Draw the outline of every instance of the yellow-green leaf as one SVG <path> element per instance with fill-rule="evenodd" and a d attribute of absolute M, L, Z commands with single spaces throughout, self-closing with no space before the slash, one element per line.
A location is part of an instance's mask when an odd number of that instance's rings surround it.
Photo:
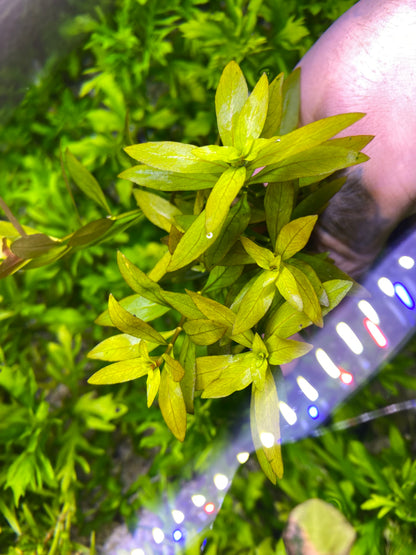
<path fill-rule="evenodd" d="M 204 160 L 212 161 L 219 160 L 228 163 L 238 161 L 241 155 L 235 147 L 229 146 L 207 145 L 208 146 L 198 147 L 192 152 L 195 156 Z"/>
<path fill-rule="evenodd" d="M 175 217 L 183 213 L 175 206 L 165 199 L 158 195 L 139 189 L 135 189 L 133 192 L 137 203 L 149 221 L 150 221 L 159 228 L 163 229 L 169 233 Z"/>
<path fill-rule="evenodd" d="M 211 271 L 207 280 L 203 288 L 203 292 L 211 292 L 221 289 L 225 289 L 230 286 L 234 284 L 241 275 L 244 269 L 244 266 L 236 266 L 232 267 L 222 266 L 215 266 Z"/>
<path fill-rule="evenodd" d="M 295 191 L 294 183 L 288 182 L 284 183 L 268 183 L 264 200 L 264 205 L 265 209 L 267 229 L 270 237 L 273 249 L 275 248 L 277 238 L 283 226 L 289 223 L 291 216 L 294 203 Z"/>
<path fill-rule="evenodd" d="M 65 155 L 67 166 L 70 174 L 76 185 L 90 198 L 98 204 L 110 215 L 111 212 L 104 194 L 100 186 L 94 177 L 77 159 L 67 148 Z"/>
<path fill-rule="evenodd" d="M 185 335 L 181 348 L 179 356 L 179 360 L 185 371 L 185 375 L 180 383 L 182 390 L 187 412 L 193 415 L 194 411 L 194 399 L 196 375 L 196 348 L 194 343 L 190 341 L 189 337 Z"/>
<path fill-rule="evenodd" d="M 305 247 L 309 239 L 318 217 L 319 216 L 316 215 L 312 216 L 306 216 L 292 221 L 283 226 L 277 238 L 276 245 L 276 252 L 280 254 L 283 260 L 290 258 Z"/>
<path fill-rule="evenodd" d="M 191 300 L 186 294 L 167 291 L 162 292 L 163 297 L 170 306 L 176 310 L 182 315 L 190 319 L 199 319 L 203 317 L 203 314 L 196 308 L 194 304 Z"/>
<path fill-rule="evenodd" d="M 153 343 L 157 343 L 161 345 L 166 343 L 165 339 L 154 329 L 148 324 L 139 318 L 135 316 L 123 308 L 115 299 L 111 294 L 109 300 L 109 315 L 114 325 L 121 331 L 128 334 Z"/>
<path fill-rule="evenodd" d="M 151 321 L 161 316 L 170 310 L 170 307 L 157 304 L 138 294 L 131 295 L 119 301 L 120 305 L 129 312 L 134 314 L 142 320 L 146 322 Z M 108 309 L 95 319 L 95 323 L 102 326 L 114 326 L 109 315 Z"/>
<path fill-rule="evenodd" d="M 166 141 L 164 142 L 150 142 L 128 146 L 124 149 L 129 156 L 142 163 L 153 168 L 165 171 L 170 171 L 182 173 L 214 173 L 222 169 L 226 169 L 227 164 L 220 161 L 211 161 L 203 160 L 194 155 L 195 145 L 186 144 L 177 142 Z"/>
<path fill-rule="evenodd" d="M 266 329 L 266 337 L 276 334 L 280 337 L 285 338 L 289 337 L 299 332 L 303 329 L 311 325 L 312 321 L 301 311 L 296 306 L 296 308 L 290 303 L 286 301 L 275 310 L 272 313 L 267 320 Z"/>
<path fill-rule="evenodd" d="M 251 395 L 250 412 L 250 426 L 252 439 L 255 449 L 257 458 L 261 468 L 269 480 L 275 485 L 277 481 L 277 477 L 270 464 L 263 449 L 263 445 L 260 438 L 257 428 L 254 405 L 254 386 L 253 386 Z"/>
<path fill-rule="evenodd" d="M 187 293 L 203 315 L 210 320 L 215 322 L 224 327 L 227 332 L 232 333 L 232 328 L 234 324 L 236 316 L 232 310 L 218 302 L 188 290 Z M 253 337 L 252 331 L 248 330 L 241 334 L 232 335 L 233 340 L 249 348 L 251 348 Z"/>
<path fill-rule="evenodd" d="M 211 233 L 207 233 L 205 226 L 205 212 L 203 210 L 182 237 L 179 242 L 173 254 L 168 267 L 168 271 L 175 271 L 193 262 L 211 246 L 217 238 L 220 230 L 218 229 Z"/>
<path fill-rule="evenodd" d="M 303 309 L 303 302 L 296 280 L 292 274 L 286 266 L 282 266 L 280 273 L 276 282 L 276 285 L 281 295 L 294 307 L 301 312 Z"/>
<path fill-rule="evenodd" d="M 305 274 L 295 266 L 291 265 L 287 265 L 282 271 L 277 282 L 277 286 L 282 296 L 291 304 L 304 312 L 312 321 L 316 325 L 322 327 L 323 325 L 322 312 L 317 295 L 311 283 Z"/>
<path fill-rule="evenodd" d="M 269 337 L 266 342 L 269 353 L 269 363 L 273 365 L 279 365 L 288 363 L 295 359 L 300 357 L 309 352 L 314 346 L 305 342 L 282 338 L 274 334 L 273 336 Z"/>
<path fill-rule="evenodd" d="M 323 283 L 323 286 L 328 296 L 329 306 L 323 310 L 324 315 L 325 314 L 334 308 L 340 303 L 350 290 L 353 286 L 353 282 L 351 281 L 339 279 L 335 279 L 333 280 L 329 280 Z"/>
<path fill-rule="evenodd" d="M 307 151 L 288 158 L 277 164 L 270 164 L 263 170 L 250 179 L 249 184 L 263 182 L 285 181 L 308 177 L 313 177 L 322 178 L 336 171 L 355 165 L 363 163 L 369 159 L 367 155 L 350 149 L 332 146 L 328 143 L 312 148 Z"/>
<path fill-rule="evenodd" d="M 328 117 L 303 126 L 281 137 L 273 143 L 268 143 L 259 153 L 255 161 L 256 167 L 275 165 L 281 162 L 320 145 L 344 129 L 348 127 L 363 117 L 364 113 L 349 113 Z"/>
<path fill-rule="evenodd" d="M 276 135 L 279 129 L 282 117 L 283 101 L 283 92 L 284 74 L 280 73 L 269 85 L 269 99 L 267 115 L 261 136 L 265 138 L 270 138 Z"/>
<path fill-rule="evenodd" d="M 296 68 L 292 73 L 288 75 L 284 81 L 282 91 L 283 98 L 282 107 L 282 116 L 279 129 L 276 135 L 285 135 L 291 132 L 298 127 L 300 108 L 300 77 L 301 75 L 300 68 Z"/>
<path fill-rule="evenodd" d="M 248 143 L 250 146 L 252 141 L 259 138 L 263 129 L 267 114 L 268 104 L 269 100 L 267 75 L 264 72 L 247 99 L 238 117 L 234 138 L 234 145 L 239 151 L 243 151 Z"/>
<path fill-rule="evenodd" d="M 293 257 L 290 261 L 290 267 L 296 267 L 306 276 L 313 287 L 318 298 L 319 304 L 323 307 L 329 307 L 329 302 L 327 293 L 316 273 L 314 269 L 310 265 L 303 261 Z"/>
<path fill-rule="evenodd" d="M 305 216 L 315 214 L 321 214 L 329 201 L 342 187 L 346 181 L 346 177 L 343 177 L 334 179 L 326 183 L 322 183 L 317 190 L 307 195 L 295 208 L 292 216 L 294 219 Z"/>
<path fill-rule="evenodd" d="M 216 265 L 221 261 L 229 260 L 227 255 L 246 228 L 250 221 L 251 209 L 247 200 L 247 195 L 243 193 L 237 203 L 232 206 L 224 223 L 217 241 L 208 249 L 204 255 L 204 260 L 207 267 L 211 268 Z"/>
<path fill-rule="evenodd" d="M 136 358 L 113 363 L 101 369 L 88 379 L 88 383 L 101 385 L 121 383 L 133 380 L 141 377 L 147 374 L 148 372 L 153 366 L 150 359 L 140 357 Z"/>
<path fill-rule="evenodd" d="M 122 172 L 119 176 L 119 178 L 128 180 L 151 189 L 170 192 L 181 191 L 193 191 L 212 188 L 217 181 L 220 174 L 224 171 L 223 167 L 218 168 L 218 171 L 211 173 L 181 173 L 170 171 L 159 170 L 145 165 L 137 165 Z"/>
<path fill-rule="evenodd" d="M 255 261 L 258 266 L 266 270 L 275 269 L 276 263 L 278 263 L 274 254 L 268 249 L 260 246 L 246 237 L 242 236 L 240 240 L 245 250 L 251 257 Z"/>
<path fill-rule="evenodd" d="M 173 380 L 177 382 L 181 381 L 184 377 L 185 371 L 180 362 L 176 360 L 168 354 L 166 353 L 161 356 L 165 362 L 165 367 L 170 375 L 171 375 Z"/>
<path fill-rule="evenodd" d="M 226 170 L 221 176 L 211 192 L 207 201 L 205 210 L 206 218 L 206 234 L 215 233 L 220 230 L 225 221 L 230 209 L 231 204 L 245 183 L 246 171 L 245 167 L 242 166 L 237 168 L 231 167 Z"/>
<path fill-rule="evenodd" d="M 130 261 L 121 252 L 117 252 L 117 260 L 120 272 L 127 283 L 133 290 L 152 302 L 163 305 L 167 304 L 162 295 L 162 291 L 161 287 Z"/>
<path fill-rule="evenodd" d="M 253 383 L 252 395 L 253 403 L 251 417 L 254 421 L 251 427 L 256 429 L 256 436 L 260 441 L 262 450 L 274 474 L 280 479 L 283 477 L 283 463 L 281 451 L 280 437 L 279 404 L 276 386 L 270 368 L 267 368 L 263 389 L 259 390 Z"/>
<path fill-rule="evenodd" d="M 209 319 L 217 322 L 226 327 L 230 327 L 234 324 L 235 318 L 235 314 L 229 308 L 214 300 L 189 290 L 186 290 L 187 295 L 191 298 L 193 302 L 202 314 Z"/>
<path fill-rule="evenodd" d="M 217 121 L 219 132 L 223 145 L 230 146 L 234 145 L 234 136 L 236 124 L 239 114 L 247 99 L 248 95 L 248 90 L 246 81 L 240 68 L 236 62 L 232 61 L 225 67 L 220 79 L 215 98 L 215 102 Z"/>
<path fill-rule="evenodd" d="M 183 326 L 185 332 L 196 345 L 211 345 L 223 337 L 227 329 L 223 324 L 209 320 L 203 319 L 197 320 L 188 320 Z"/>
<path fill-rule="evenodd" d="M 164 368 L 161 375 L 159 390 L 159 406 L 163 417 L 169 429 L 178 440 L 183 441 L 186 433 L 186 408 L 181 387 L 179 383 L 172 378 L 167 370 Z"/>
<path fill-rule="evenodd" d="M 160 380 L 160 371 L 158 367 L 154 369 L 150 369 L 148 373 L 146 386 L 147 394 L 147 407 L 150 408 L 159 390 Z"/>
<path fill-rule="evenodd" d="M 255 367 L 257 357 L 251 352 L 234 355 L 223 355 L 202 357 L 196 358 L 197 372 L 196 389 L 199 390 L 203 389 L 202 398 L 218 398 L 227 396 L 248 386 L 253 381 L 252 374 L 252 367 Z"/>
<path fill-rule="evenodd" d="M 276 270 L 271 271 L 265 270 L 260 273 L 246 293 L 240 303 L 233 329 L 233 335 L 238 335 L 253 327 L 265 315 L 273 300 L 276 291 L 275 284 L 277 278 L 280 273 Z"/>
<path fill-rule="evenodd" d="M 109 362 L 126 360 L 136 358 L 139 354 L 138 344 L 143 340 L 126 334 L 117 334 L 119 335 L 112 336 L 104 340 L 97 345 L 89 352 L 87 356 L 92 359 L 104 360 Z"/>

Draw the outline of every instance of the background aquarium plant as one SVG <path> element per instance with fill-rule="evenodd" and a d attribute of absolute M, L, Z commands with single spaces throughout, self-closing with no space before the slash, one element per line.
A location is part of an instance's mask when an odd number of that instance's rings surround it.
<path fill-rule="evenodd" d="M 218 140 L 215 94 L 223 70 L 232 59 L 241 67 L 249 89 L 284 95 L 296 106 L 295 79 L 289 71 L 329 24 L 353 2 L 210 1 L 114 1 L 83 12 L 83 8 L 62 22 L 60 29 L 72 47 L 60 56 L 50 56 L 20 101 L 2 112 L 0 172 L 3 218 L 0 222 L 2 261 L 0 268 L 0 550 L 5 553 L 97 553 L 123 522 L 133 530 L 140 510 L 150 510 L 178 480 L 192 477 L 192 468 L 202 469 L 214 441 L 225 427 L 232 427 L 249 405 L 245 390 L 234 393 L 226 401 L 196 397 L 194 414 L 187 417 L 188 431 L 184 443 L 175 440 L 155 402 L 149 409 L 146 402 L 148 392 L 145 378 L 125 384 L 93 386 L 86 379 L 102 370 L 86 354 L 103 341 L 112 341 L 114 327 L 98 326 L 93 321 L 101 314 L 101 323 L 109 323 L 107 302 L 111 292 L 110 309 L 124 315 L 123 299 L 134 294 L 125 279 L 128 268 L 142 277 L 157 268 L 170 249 L 177 248 L 209 200 L 205 187 L 172 191 L 135 187 L 131 156 L 139 156 L 134 144 L 181 142 L 198 148 L 200 165 L 212 166 L 215 161 L 222 171 L 202 172 L 213 184 L 227 171 L 241 175 L 247 169 L 241 189 L 235 193 L 238 202 L 226 199 L 231 212 L 251 208 L 236 236 L 244 235 L 238 255 L 245 272 L 233 294 L 236 295 L 252 272 L 254 280 L 265 278 L 280 251 L 275 249 L 281 228 L 302 217 L 312 226 L 311 216 L 321 209 L 313 200 L 315 190 L 320 190 L 309 176 L 288 177 L 296 183 L 265 189 L 260 181 L 246 182 L 260 151 L 244 152 L 245 165 L 237 161 L 245 146 L 227 144 L 220 124 L 224 161 Z M 209 533 L 206 553 L 284 553 L 281 536 L 292 508 L 309 499 L 320 498 L 339 509 L 357 532 L 352 553 L 413 553 L 414 545 L 414 449 L 411 441 L 414 425 L 413 413 L 394 415 L 282 447 L 285 474 L 274 487 L 253 456 L 242 466 Z M 205 267 L 208 248 L 163 278 L 153 291 L 185 295 L 195 315 L 190 320 L 211 321 L 185 291 L 198 302 L 202 297 L 216 303 L 217 332 L 226 339 L 230 313 L 217 305 L 230 308 L 226 278 L 239 272 L 224 269 L 218 289 L 212 273 L 220 272 L 218 260 Z M 412 396 L 415 388 L 413 342 L 379 373 L 377 380 L 361 391 L 333 415 L 334 423 Z M 264 196 L 286 191 L 297 208 L 281 216 L 283 224 L 263 224 L 269 217 L 263 203 Z M 182 318 L 166 304 L 152 301 L 160 310 L 158 318 L 145 323 L 166 342 Z M 250 345 L 232 340 L 233 356 L 263 350 L 263 317 L 239 333 L 243 335 L 256 327 Z M 168 214 L 161 229 L 147 221 L 153 194 L 163 198 Z M 187 342 L 199 358 L 223 355 L 178 335 L 174 361 Z M 287 127 L 252 139 L 268 141 L 274 135 L 288 136 L 296 126 L 295 112 L 281 112 Z M 169 378 L 164 381 L 177 389 L 178 366 L 166 356 L 173 353 L 149 352 L 163 358 Z M 294 267 L 293 273 L 306 272 L 294 253 L 282 263 Z M 320 301 L 324 293 L 309 270 L 312 287 Z M 320 323 L 317 304 L 310 320 Z M 329 196 L 340 183 L 325 185 Z M 221 233 L 215 226 L 201 234 Z M 197 298 L 201 280 L 208 284 Z M 272 173 L 271 184 L 284 181 Z M 179 225 L 177 235 L 165 226 Z M 140 152 L 139 164 L 150 165 Z M 196 335 L 194 322 L 187 327 Z"/>

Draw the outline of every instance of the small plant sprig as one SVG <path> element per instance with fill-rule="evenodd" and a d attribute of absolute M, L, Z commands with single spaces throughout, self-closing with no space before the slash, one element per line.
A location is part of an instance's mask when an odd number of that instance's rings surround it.
<path fill-rule="evenodd" d="M 279 366 L 307 353 L 313 346 L 290 337 L 311 324 L 323 326 L 323 316 L 335 307 L 349 291 L 352 282 L 325 257 L 303 253 L 319 215 L 328 199 L 342 186 L 342 180 L 321 181 L 337 170 L 365 161 L 368 157 L 359 151 L 372 139 L 368 135 L 331 139 L 338 133 L 361 118 L 363 114 L 345 114 L 327 118 L 297 129 L 299 105 L 299 70 L 286 79 L 280 74 L 270 84 L 264 73 L 250 94 L 243 74 L 236 62 L 230 62 L 223 71 L 216 93 L 215 106 L 221 145 L 197 146 L 173 142 L 151 142 L 129 146 L 124 150 L 140 163 L 120 175 L 140 186 L 133 190 L 138 206 L 152 223 L 167 232 L 167 251 L 149 274 L 145 274 L 122 254 L 118 254 L 119 268 L 125 280 L 135 293 L 119 302 L 110 294 L 108 311 L 98 318 L 97 323 L 115 326 L 122 333 L 104 340 L 89 353 L 90 358 L 112 362 L 89 378 L 90 384 L 115 384 L 147 376 L 147 405 L 151 406 L 158 394 L 159 407 L 170 430 L 182 442 L 185 437 L 188 413 L 194 413 L 194 397 L 221 398 L 251 386 L 251 427 L 253 440 L 261 466 L 272 482 L 284 474 L 279 437 L 279 404 L 275 381 Z M 174 329 L 159 331 L 148 323 L 168 313 L 178 322 Z M 169 284 L 186 281 L 191 274 L 193 286 L 181 292 L 170 290 Z M 264 442 L 265 434 L 274 441 Z"/>

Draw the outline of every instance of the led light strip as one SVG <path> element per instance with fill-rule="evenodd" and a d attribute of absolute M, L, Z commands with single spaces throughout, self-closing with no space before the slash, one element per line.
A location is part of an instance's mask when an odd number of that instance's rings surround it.
<path fill-rule="evenodd" d="M 366 293 L 362 298 L 350 297 L 326 317 L 324 328 L 316 331 L 308 341 L 314 345 L 314 349 L 299 360 L 293 371 L 278 383 L 282 443 L 322 434 L 319 428 L 325 421 L 333 410 L 374 374 L 382 363 L 392 356 L 413 333 L 416 326 L 416 268 L 416 230 L 386 254 L 379 264 L 372 270 L 363 284 Z M 245 425 L 225 450 L 220 451 L 213 445 L 209 471 L 196 477 L 192 481 L 182 484 L 175 499 L 169 503 L 162 503 L 152 522 L 143 517 L 139 519 L 138 526 L 128 548 L 121 545 L 116 555 L 172 555 L 178 551 L 178 547 L 190 547 L 197 534 L 209 526 L 216 517 L 237 468 L 249 459 L 252 447 L 249 426 Z M 351 425 L 381 415 L 381 410 L 351 420 Z M 266 447 L 276 441 L 274 435 L 269 432 L 261 435 L 261 440 Z M 416 401 L 395 405 L 391 412 L 416 407 Z M 342 424 L 336 429 L 342 429 Z"/>

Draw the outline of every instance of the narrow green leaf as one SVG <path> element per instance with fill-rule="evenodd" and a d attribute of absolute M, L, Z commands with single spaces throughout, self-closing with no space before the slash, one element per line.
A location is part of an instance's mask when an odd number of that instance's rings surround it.
<path fill-rule="evenodd" d="M 268 338 L 266 342 L 269 353 L 269 363 L 273 365 L 279 365 L 288 363 L 295 359 L 300 357 L 309 352 L 313 347 L 313 345 L 300 341 L 282 338 L 276 335 L 273 335 Z"/>
<path fill-rule="evenodd" d="M 260 439 L 257 428 L 255 416 L 254 405 L 254 395 L 252 390 L 251 398 L 250 411 L 250 424 L 252 440 L 255 448 L 257 458 L 260 466 L 266 476 L 274 485 L 277 483 L 277 479 L 276 475 L 271 466 L 267 458 L 263 449 L 263 445 Z"/>
<path fill-rule="evenodd" d="M 266 217 L 266 224 L 273 248 L 275 248 L 277 238 L 283 226 L 289 223 L 291 216 L 294 203 L 295 192 L 295 188 L 294 184 L 290 182 L 284 183 L 268 183 L 264 200 L 264 204 Z"/>
<path fill-rule="evenodd" d="M 162 371 L 161 376 L 159 390 L 159 406 L 163 417 L 169 429 L 178 440 L 183 441 L 186 433 L 186 408 L 180 384 L 171 377 L 165 367 Z"/>
<path fill-rule="evenodd" d="M 350 290 L 353 286 L 353 282 L 351 281 L 339 279 L 330 280 L 323 283 L 323 287 L 324 287 L 328 296 L 329 304 L 328 308 L 323 310 L 324 314 L 325 314 L 334 308 L 340 303 Z"/>
<path fill-rule="evenodd" d="M 162 295 L 165 300 L 170 306 L 176 310 L 183 316 L 190 319 L 199 319 L 203 317 L 203 315 L 195 306 L 191 299 L 186 294 L 167 291 L 163 291 Z"/>
<path fill-rule="evenodd" d="M 303 311 L 303 301 L 296 281 L 294 277 L 290 271 L 286 266 L 283 266 L 280 272 L 277 280 L 276 285 L 281 295 L 295 308 L 300 311 Z"/>
<path fill-rule="evenodd" d="M 160 371 L 158 367 L 154 369 L 150 369 L 148 373 L 146 386 L 147 394 L 147 407 L 150 408 L 159 390 L 160 382 Z"/>
<path fill-rule="evenodd" d="M 77 230 L 69 237 L 68 241 L 68 245 L 72 247 L 78 247 L 85 246 L 94 242 L 102 238 L 114 224 L 114 220 L 107 218 L 103 218 L 89 223 Z"/>
<path fill-rule="evenodd" d="M 233 335 L 237 335 L 242 333 L 256 325 L 259 321 L 266 313 L 272 303 L 276 290 L 275 283 L 279 273 L 277 270 L 270 271 L 265 269 L 257 277 L 245 295 L 239 307 L 233 329 Z"/>
<path fill-rule="evenodd" d="M 196 345 L 210 345 L 216 342 L 223 337 L 227 329 L 223 324 L 204 319 L 200 320 L 188 320 L 183 326 L 185 332 Z"/>
<path fill-rule="evenodd" d="M 150 142 L 124 147 L 127 154 L 136 160 L 150 167 L 165 171 L 170 171 L 182 173 L 215 173 L 222 168 L 222 171 L 226 170 L 227 164 L 220 161 L 211 161 L 203 160 L 194 155 L 195 145 L 186 144 L 177 142 L 167 141 L 165 142 Z"/>
<path fill-rule="evenodd" d="M 321 214 L 326 207 L 329 201 L 342 187 L 346 181 L 346 177 L 341 177 L 322 184 L 317 190 L 307 195 L 295 208 L 292 215 L 293 219 L 314 214 Z"/>
<path fill-rule="evenodd" d="M 88 358 L 109 361 L 109 362 L 126 360 L 138 357 L 139 353 L 138 344 L 143 340 L 126 334 L 117 334 L 119 335 L 112 336 L 104 340 L 94 347 L 88 354 Z"/>
<path fill-rule="evenodd" d="M 315 216 L 306 216 L 292 221 L 283 226 L 277 238 L 276 245 L 276 252 L 280 254 L 283 260 L 289 259 L 306 246 L 317 220 L 318 216 L 314 215 Z"/>
<path fill-rule="evenodd" d="M 124 298 L 118 302 L 120 305 L 129 312 L 134 314 L 143 321 L 148 322 L 158 318 L 170 310 L 170 306 L 164 306 L 157 304 L 138 294 L 136 294 Z M 109 315 L 108 309 L 95 319 L 95 324 L 103 326 L 114 326 Z"/>
<path fill-rule="evenodd" d="M 214 300 L 213 300 L 188 290 L 187 293 L 203 315 L 207 318 L 219 324 L 224 327 L 228 336 L 230 336 L 235 341 L 251 349 L 253 338 L 252 332 L 248 330 L 241 334 L 233 334 L 233 327 L 236 317 L 235 313 L 229 308 Z"/>
<path fill-rule="evenodd" d="M 280 73 L 269 85 L 269 98 L 267 115 L 261 136 L 265 138 L 270 138 L 278 134 L 278 131 L 281 123 L 283 106 L 283 92 L 284 74 Z"/>
<path fill-rule="evenodd" d="M 205 222 L 205 211 L 202 211 L 190 227 L 185 233 L 179 242 L 173 254 L 168 267 L 168 271 L 175 271 L 193 262 L 211 246 L 217 238 L 220 230 L 218 229 L 211 233 L 206 233 Z"/>
<path fill-rule="evenodd" d="M 339 170 L 365 162 L 370 158 L 366 155 L 346 148 L 336 147 L 325 144 L 310 149 L 276 164 L 271 163 L 266 169 L 250 179 L 249 184 L 261 182 L 286 181 L 305 177 L 314 176 L 318 177 L 325 176 Z"/>
<path fill-rule="evenodd" d="M 355 136 L 350 136 L 332 139 L 328 140 L 326 144 L 332 146 L 338 146 L 352 150 L 356 151 L 360 151 L 366 146 L 374 139 L 374 135 L 353 135 Z"/>
<path fill-rule="evenodd" d="M 137 203 L 145 215 L 148 220 L 158 227 L 165 230 L 169 233 L 172 225 L 175 223 L 174 219 L 176 215 L 181 215 L 182 213 L 178 208 L 160 196 L 143 190 L 135 189 L 133 192 Z"/>
<path fill-rule="evenodd" d="M 139 357 L 132 359 L 126 360 L 114 363 L 107 366 L 98 371 L 88 379 L 88 383 L 98 385 L 122 383 L 136 379 L 146 375 L 153 366 L 151 362 L 146 358 Z"/>
<path fill-rule="evenodd" d="M 161 345 L 166 344 L 165 339 L 155 330 L 148 324 L 139 318 L 135 316 L 123 308 L 115 299 L 111 294 L 109 300 L 109 315 L 114 325 L 121 331 L 128 334 L 153 343 L 157 343 Z"/>
<path fill-rule="evenodd" d="M 217 172 L 211 173 L 181 173 L 170 171 L 164 171 L 153 168 L 146 165 L 137 165 L 122 172 L 118 177 L 146 187 L 151 189 L 168 192 L 183 191 L 193 191 L 212 188 L 225 168 L 219 168 Z"/>
<path fill-rule="evenodd" d="M 186 292 L 198 309 L 205 317 L 218 323 L 224 326 L 229 327 L 233 325 L 235 320 L 235 314 L 229 308 L 214 300 L 210 299 L 192 291 L 188 290 Z"/>
<path fill-rule="evenodd" d="M 256 356 L 249 352 L 236 355 L 222 355 L 196 358 L 197 372 L 196 389 L 199 390 L 203 389 L 202 398 L 218 398 L 227 396 L 248 386 L 252 381 L 251 367 L 256 364 Z"/>
<path fill-rule="evenodd" d="M 217 121 L 219 132 L 223 145 L 229 146 L 234 145 L 234 136 L 236 124 L 239 114 L 247 99 L 248 95 L 248 90 L 246 81 L 240 68 L 236 62 L 232 61 L 225 67 L 220 79 L 215 98 L 215 102 Z"/>
<path fill-rule="evenodd" d="M 234 143 L 236 148 L 240 151 L 245 150 L 249 144 L 250 147 L 252 141 L 259 138 L 263 129 L 266 118 L 269 99 L 268 90 L 268 78 L 264 72 L 255 86 L 252 92 L 247 99 L 238 117 L 234 137 Z"/>
<path fill-rule="evenodd" d="M 117 254 L 117 260 L 120 272 L 127 283 L 133 290 L 152 302 L 163 305 L 167 304 L 162 295 L 162 288 L 131 262 L 119 251 Z"/>
<path fill-rule="evenodd" d="M 208 146 L 199 147 L 194 149 L 193 154 L 197 157 L 203 160 L 214 161 L 219 160 L 228 163 L 236 162 L 240 159 L 241 155 L 235 147 L 229 146 L 207 145 Z"/>
<path fill-rule="evenodd" d="M 320 327 L 324 325 L 322 317 L 322 310 L 319 303 L 318 297 L 312 284 L 304 273 L 296 267 L 292 265 L 288 266 L 293 277 L 295 278 L 298 290 L 303 302 L 303 311 L 312 321 L 316 325 Z"/>
<path fill-rule="evenodd" d="M 232 267 L 220 266 L 215 266 L 211 271 L 207 280 L 203 288 L 203 292 L 209 292 L 211 293 L 218 290 L 223 290 L 234 284 L 241 275 L 244 269 L 244 266 L 236 266 Z"/>
<path fill-rule="evenodd" d="M 254 422 L 251 427 L 256 429 L 256 436 L 260 441 L 262 450 L 274 474 L 280 479 L 283 477 L 283 463 L 281 451 L 280 437 L 279 404 L 277 390 L 270 368 L 267 368 L 263 390 L 258 389 L 253 383 L 252 396 L 253 402 L 252 419 L 254 415 Z"/>
<path fill-rule="evenodd" d="M 334 279 L 339 279 L 347 281 L 352 281 L 354 285 L 354 289 L 361 287 L 355 282 L 344 272 L 335 266 L 333 262 L 328 260 L 328 255 L 324 253 L 311 255 L 300 251 L 295 257 L 304 261 L 312 266 L 321 281 L 323 282 Z"/>
<path fill-rule="evenodd" d="M 290 266 L 293 267 L 294 266 L 300 270 L 307 277 L 314 289 L 319 301 L 319 304 L 323 307 L 329 307 L 329 301 L 327 293 L 315 271 L 310 265 L 303 261 L 293 257 L 290 261 Z"/>
<path fill-rule="evenodd" d="M 85 194 L 99 205 L 109 214 L 112 214 L 104 194 L 100 186 L 94 177 L 77 159 L 67 148 L 65 154 L 66 158 L 66 163 L 70 174 L 75 183 Z"/>
<path fill-rule="evenodd" d="M 245 167 L 242 166 L 237 168 L 231 167 L 226 170 L 221 176 L 211 192 L 207 201 L 205 210 L 206 218 L 206 234 L 219 232 L 226 219 L 230 209 L 231 204 L 238 194 L 245 183 L 246 171 Z"/>
<path fill-rule="evenodd" d="M 291 336 L 299 332 L 303 329 L 311 325 L 312 321 L 302 312 L 296 307 L 296 308 L 290 303 L 286 301 L 275 310 L 271 314 L 267 321 L 265 333 L 266 338 L 274 334 L 278 335 L 279 337 L 286 338 Z"/>
<path fill-rule="evenodd" d="M 276 260 L 276 256 L 268 249 L 260 246 L 246 237 L 242 236 L 240 240 L 245 250 L 256 263 L 258 266 L 266 270 L 274 269 L 279 262 Z"/>
<path fill-rule="evenodd" d="M 43 255 L 47 253 L 56 246 L 60 246 L 61 242 L 41 233 L 34 234 L 23 236 L 15 240 L 10 247 L 11 251 L 17 256 L 24 259 L 31 258 L 35 258 Z"/>
<path fill-rule="evenodd" d="M 179 356 L 179 361 L 186 372 L 180 384 L 182 389 L 187 412 L 193 415 L 194 411 L 194 399 L 196 376 L 196 348 L 194 343 L 190 341 L 189 337 L 185 335 L 181 348 Z"/>
<path fill-rule="evenodd" d="M 222 228 L 218 239 L 206 252 L 204 256 L 204 260 L 207 267 L 211 268 L 223 260 L 228 259 L 227 255 L 241 235 L 247 227 L 250 221 L 251 210 L 247 200 L 247 195 L 243 193 L 237 203 L 231 207 L 225 222 Z"/>
<path fill-rule="evenodd" d="M 166 353 L 161 356 L 165 362 L 165 367 L 168 372 L 171 376 L 174 381 L 177 382 L 181 381 L 184 377 L 185 371 L 180 362 L 176 360 L 171 356 Z"/>
<path fill-rule="evenodd" d="M 310 123 L 280 137 L 274 142 L 268 143 L 261 151 L 254 162 L 256 167 L 275 165 L 281 162 L 291 159 L 302 161 L 302 156 L 295 158 L 298 155 L 320 145 L 344 129 L 348 127 L 363 117 L 363 113 L 349 113 L 329 117 Z M 331 151 L 337 150 L 337 146 L 333 146 Z M 351 150 L 344 146 L 339 149 Z M 279 181 L 279 179 L 273 179 L 272 181 Z"/>
<path fill-rule="evenodd" d="M 296 68 L 284 81 L 282 91 L 283 96 L 282 109 L 282 116 L 280 126 L 277 135 L 285 135 L 293 131 L 298 127 L 300 110 L 300 81 L 301 73 L 300 68 Z"/>

